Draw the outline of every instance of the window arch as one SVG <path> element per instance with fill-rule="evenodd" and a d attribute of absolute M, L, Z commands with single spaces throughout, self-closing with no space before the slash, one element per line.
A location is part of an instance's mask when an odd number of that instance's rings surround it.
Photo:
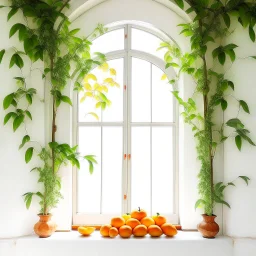
<path fill-rule="evenodd" d="M 119 90 L 109 91 L 108 95 L 112 102 L 112 106 L 103 112 L 98 109 L 94 109 L 99 117 L 99 122 L 86 113 L 95 106 L 88 99 L 84 104 L 79 104 L 79 95 L 77 95 L 77 114 L 74 121 L 74 144 L 79 144 L 79 149 L 82 154 L 94 154 L 98 156 L 98 164 L 93 175 L 88 174 L 88 168 L 81 166 L 81 170 L 75 172 L 75 197 L 73 211 L 73 224 L 101 224 L 109 221 L 112 216 L 128 212 L 137 207 L 143 207 L 150 215 L 159 212 L 168 216 L 168 220 L 174 223 L 178 223 L 177 186 L 177 124 L 176 105 L 170 92 L 170 88 L 167 83 L 160 80 L 165 68 L 162 51 L 156 51 L 161 41 L 171 40 L 163 33 L 142 23 L 128 22 L 121 22 L 110 25 L 107 33 L 94 40 L 92 47 L 93 52 L 105 52 L 109 65 L 117 70 L 117 81 L 121 86 Z M 172 77 L 174 70 L 168 69 L 167 76 Z M 98 71 L 94 70 L 97 75 L 101 75 Z"/>

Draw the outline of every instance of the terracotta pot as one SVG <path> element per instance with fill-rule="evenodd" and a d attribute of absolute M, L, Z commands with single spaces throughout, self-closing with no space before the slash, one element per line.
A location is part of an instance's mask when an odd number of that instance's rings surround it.
<path fill-rule="evenodd" d="M 37 235 L 41 238 L 46 238 L 51 236 L 56 230 L 56 225 L 51 219 L 52 215 L 40 215 L 40 214 L 38 215 L 40 219 L 34 226 L 34 230 Z"/>
<path fill-rule="evenodd" d="M 203 220 L 199 225 L 198 223 L 198 231 L 202 234 L 204 238 L 215 238 L 219 231 L 219 226 L 215 221 L 216 216 L 215 215 L 209 216 L 205 214 L 202 214 Z"/>

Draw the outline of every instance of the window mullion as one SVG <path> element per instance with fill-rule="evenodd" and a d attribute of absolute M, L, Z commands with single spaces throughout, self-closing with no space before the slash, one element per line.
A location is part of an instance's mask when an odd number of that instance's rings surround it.
<path fill-rule="evenodd" d="M 126 113 L 127 117 L 127 155 L 131 154 L 131 118 L 132 120 L 131 113 L 131 91 L 132 87 L 131 83 L 131 79 L 132 73 L 131 75 L 132 66 L 130 53 L 131 47 L 131 26 L 127 24 L 127 46 L 126 50 L 127 68 L 127 96 L 127 109 Z M 127 208 L 127 212 L 131 212 L 131 163 L 132 159 L 127 159 L 127 182 L 126 180 L 127 188 Z"/>

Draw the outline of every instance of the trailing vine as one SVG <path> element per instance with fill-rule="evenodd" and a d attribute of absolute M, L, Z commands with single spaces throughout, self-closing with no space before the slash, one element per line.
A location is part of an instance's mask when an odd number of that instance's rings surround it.
<path fill-rule="evenodd" d="M 213 215 L 214 207 L 217 202 L 231 207 L 224 199 L 224 190 L 229 186 L 235 186 L 234 181 L 227 184 L 221 182 L 214 184 L 214 159 L 217 148 L 228 139 L 234 137 L 237 148 L 241 151 L 242 143 L 245 141 L 255 146 L 254 142 L 250 138 L 249 132 L 239 118 L 240 108 L 248 114 L 250 113 L 248 105 L 244 100 L 236 99 L 238 103 L 238 113 L 237 117 L 233 118 L 222 124 L 215 124 L 213 120 L 217 110 L 221 107 L 224 112 L 227 109 L 229 100 L 234 90 L 235 86 L 232 81 L 225 78 L 226 74 L 216 71 L 220 70 L 215 60 L 222 66 L 227 62 L 228 57 L 232 64 L 236 59 L 236 54 L 235 50 L 238 46 L 232 43 L 226 44 L 221 43 L 231 34 L 230 27 L 231 23 L 235 18 L 244 28 L 248 28 L 250 38 L 255 43 L 256 5 L 256 1 L 234 0 L 218 0 L 214 1 L 206 0 L 174 0 L 180 8 L 184 9 L 186 3 L 190 7 L 185 11 L 194 15 L 193 22 L 178 25 L 182 28 L 181 34 L 190 39 L 191 51 L 183 54 L 176 45 L 165 42 L 161 44 L 160 49 L 166 49 L 165 59 L 166 63 L 166 69 L 173 67 L 178 70 L 177 76 L 168 82 L 174 86 L 173 94 L 180 104 L 184 109 L 182 115 L 186 123 L 190 124 L 197 142 L 197 148 L 198 158 L 201 163 L 201 168 L 199 172 L 199 183 L 198 187 L 200 198 L 195 204 L 195 208 L 202 206 L 206 215 Z M 183 99 L 180 95 L 178 89 L 178 82 L 182 73 L 190 75 L 195 82 L 196 88 L 193 96 L 187 100 Z M 198 109 L 197 104 L 193 98 L 197 94 L 201 95 L 203 104 L 203 113 Z M 234 130 L 230 135 L 226 135 L 226 128 L 230 128 Z M 238 176 L 248 184 L 249 178 L 245 176 Z M 209 64 L 209 54 L 213 59 L 213 65 Z M 164 74 L 163 79 L 167 79 Z"/>
<path fill-rule="evenodd" d="M 18 67 L 20 75 L 14 78 L 17 83 L 18 89 L 5 97 L 3 103 L 4 109 L 9 111 L 4 118 L 4 124 L 12 122 L 14 133 L 19 127 L 24 127 L 25 133 L 19 149 L 26 147 L 25 159 L 26 163 L 30 162 L 35 151 L 42 163 L 41 165 L 32 169 L 32 171 L 37 171 L 39 175 L 38 182 L 43 184 L 43 191 L 34 192 L 29 192 L 23 195 L 27 208 L 29 208 L 34 195 L 40 197 L 41 214 L 47 215 L 51 210 L 57 206 L 62 196 L 60 192 L 61 188 L 61 179 L 58 173 L 62 166 L 70 163 L 80 169 L 80 160 L 84 159 L 88 161 L 90 173 L 93 173 L 94 164 L 98 163 L 93 155 L 82 156 L 77 152 L 78 146 L 72 146 L 56 141 L 57 125 L 56 118 L 61 104 L 68 104 L 72 107 L 72 100 L 67 96 L 62 93 L 67 86 L 69 81 L 72 80 L 74 85 L 73 89 L 84 94 L 81 103 L 88 97 L 93 98 L 97 108 L 104 109 L 112 103 L 107 97 L 108 88 L 120 86 L 114 80 L 116 74 L 115 70 L 110 68 L 106 62 L 105 54 L 97 53 L 91 54 L 90 50 L 91 42 L 88 38 L 81 38 L 77 36 L 79 29 L 70 29 L 71 24 L 65 12 L 69 5 L 70 0 L 10 0 L 10 6 L 0 6 L 0 8 L 9 8 L 8 21 L 19 12 L 23 17 L 20 23 L 14 24 L 10 30 L 10 38 L 15 35 L 18 36 L 19 40 L 23 45 L 24 49 L 20 50 L 13 48 L 7 50 L 13 52 L 10 62 L 10 68 Z M 24 76 L 25 63 L 31 62 L 30 73 L 33 72 L 35 63 L 39 61 L 43 62 L 42 78 L 45 82 L 45 87 L 50 87 L 52 112 L 51 140 L 47 145 L 43 146 L 33 141 L 28 133 L 26 126 L 27 121 L 32 119 L 31 108 L 37 95 L 37 88 L 32 87 L 29 81 L 28 77 Z M 89 72 L 98 65 L 104 72 L 108 72 L 109 77 L 102 81 L 98 81 L 97 77 Z M 106 32 L 106 29 L 100 24 L 93 33 L 93 38 Z M 5 55 L 5 49 L 0 52 L 0 63 Z M 88 112 L 93 116 L 98 119 L 98 116 L 93 112 Z"/>

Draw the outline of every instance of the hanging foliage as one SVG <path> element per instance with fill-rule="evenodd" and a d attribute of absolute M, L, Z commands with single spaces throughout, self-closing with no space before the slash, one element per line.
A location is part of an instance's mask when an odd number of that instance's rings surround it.
<path fill-rule="evenodd" d="M 184 110 L 181 114 L 184 118 L 185 122 L 191 125 L 197 144 L 197 148 L 198 158 L 201 163 L 201 168 L 198 176 L 199 180 L 198 186 L 200 198 L 195 204 L 195 208 L 200 206 L 204 208 L 204 212 L 208 215 L 212 215 L 214 210 L 214 204 L 219 203 L 230 206 L 224 199 L 224 190 L 229 186 L 235 186 L 234 181 L 227 184 L 221 182 L 214 184 L 213 175 L 214 158 L 219 146 L 228 139 L 233 137 L 237 147 L 240 151 L 243 143 L 248 143 L 255 146 L 254 142 L 251 140 L 249 131 L 242 122 L 239 117 L 239 112 L 243 111 L 248 114 L 250 113 L 249 107 L 244 99 L 237 99 L 231 94 L 235 89 L 235 85 L 232 80 L 227 79 L 225 73 L 218 72 L 219 68 L 208 64 L 212 62 L 216 65 L 216 61 L 222 66 L 229 60 L 233 63 L 236 59 L 236 49 L 238 45 L 231 43 L 227 44 L 219 43 L 231 34 L 230 28 L 232 20 L 237 19 L 240 24 L 249 31 L 249 35 L 252 41 L 255 42 L 256 6 L 255 1 L 234 0 L 224 1 L 219 0 L 215 1 L 205 0 L 175 0 L 176 4 L 183 9 L 188 6 L 186 12 L 191 14 L 194 18 L 190 23 L 180 24 L 181 34 L 190 40 L 191 51 L 187 53 L 182 53 L 176 45 L 165 42 L 162 43 L 159 49 L 166 49 L 166 53 L 164 58 L 166 63 L 166 69 L 173 66 L 177 71 L 177 76 L 168 81 L 174 87 L 173 94 Z M 237 100 L 238 111 L 238 115 L 225 123 L 219 124 L 213 123 L 214 115 L 220 106 L 223 112 L 227 109 L 230 98 Z M 186 101 L 180 96 L 178 89 L 178 82 L 182 74 L 187 74 L 191 76 L 195 82 L 196 86 L 193 96 Z M 203 106 L 203 113 L 198 106 L 194 99 L 194 95 L 201 95 Z M 249 178 L 245 176 L 240 176 L 248 185 Z M 226 127 L 233 130 L 230 135 L 227 135 Z M 213 60 L 208 62 L 210 55 Z M 212 45 L 216 45 L 212 52 Z M 165 75 L 162 79 L 168 79 Z"/>
<path fill-rule="evenodd" d="M 27 208 L 29 208 L 34 195 L 40 197 L 41 214 L 49 214 L 49 211 L 57 206 L 62 196 L 60 192 L 61 188 L 61 181 L 58 172 L 62 166 L 70 163 L 80 169 L 80 160 L 84 159 L 88 162 L 90 173 L 93 173 L 94 166 L 97 162 L 94 155 L 81 156 L 77 151 L 77 146 L 72 146 L 56 141 L 57 124 L 56 120 L 58 109 L 62 103 L 72 106 L 72 101 L 68 96 L 64 94 L 64 90 L 71 79 L 75 87 L 72 89 L 84 94 L 84 100 L 88 97 L 93 98 L 97 107 L 104 109 L 109 106 L 111 102 L 107 96 L 108 88 L 120 86 L 114 80 L 116 71 L 108 66 L 105 55 L 98 53 L 91 54 L 90 47 L 92 43 L 88 38 L 82 38 L 78 36 L 79 29 L 70 29 L 71 24 L 65 13 L 66 9 L 69 8 L 69 0 L 35 0 L 31 1 L 25 0 L 10 0 L 9 6 L 0 6 L 0 8 L 5 8 L 9 11 L 7 19 L 10 20 L 15 16 L 19 15 L 22 17 L 20 22 L 13 25 L 10 30 L 9 37 L 17 36 L 24 48 L 20 49 L 13 48 L 0 51 L 0 62 L 2 62 L 6 51 L 12 52 L 9 67 L 19 69 L 19 74 L 14 79 L 17 85 L 17 90 L 11 93 L 4 98 L 3 107 L 8 112 L 4 119 L 4 124 L 12 123 L 14 132 L 20 128 L 24 128 L 25 132 L 20 145 L 19 149 L 26 148 L 25 153 L 25 162 L 28 164 L 36 153 L 41 161 L 42 165 L 31 170 L 38 172 L 39 176 L 38 182 L 43 184 L 43 189 L 41 192 L 29 193 L 24 194 L 25 203 Z M 33 141 L 26 128 L 26 123 L 33 119 L 30 109 L 35 105 L 34 100 L 37 95 L 38 86 L 30 84 L 29 80 L 29 76 L 24 76 L 23 70 L 27 65 L 24 63 L 31 63 L 30 70 L 31 74 L 34 66 L 37 61 L 43 62 L 42 78 L 45 82 L 45 86 L 50 87 L 52 110 L 52 137 L 48 144 L 43 146 Z M 109 78 L 101 84 L 98 83 L 92 87 L 89 83 L 90 79 L 97 81 L 97 78 L 90 73 L 92 69 L 98 66 L 99 68 L 105 67 L 103 72 L 108 72 Z M 94 38 L 106 32 L 106 29 L 100 24 L 93 33 Z M 89 112 L 94 116 L 97 120 L 98 116 L 93 112 Z"/>

